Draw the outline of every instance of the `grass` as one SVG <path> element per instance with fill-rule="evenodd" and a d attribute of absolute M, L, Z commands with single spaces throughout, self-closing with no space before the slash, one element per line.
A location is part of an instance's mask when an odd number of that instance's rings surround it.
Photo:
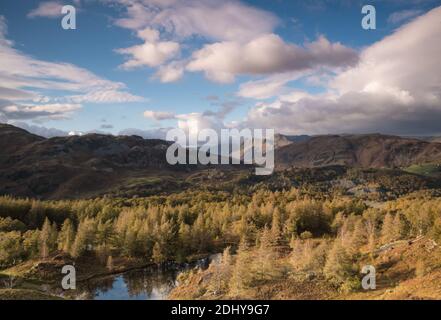
<path fill-rule="evenodd" d="M 64 300 L 60 297 L 44 293 L 39 291 L 27 289 L 0 289 L 0 300 Z"/>
<path fill-rule="evenodd" d="M 130 179 L 127 181 L 125 186 L 129 188 L 132 187 L 142 186 L 144 187 L 149 186 L 153 186 L 161 183 L 165 180 L 169 180 L 164 178 L 166 177 L 141 177 L 139 178 L 134 178 Z"/>
<path fill-rule="evenodd" d="M 405 172 L 426 176 L 435 176 L 440 174 L 441 172 L 441 165 L 437 164 L 429 163 L 430 164 L 412 165 L 404 169 Z"/>

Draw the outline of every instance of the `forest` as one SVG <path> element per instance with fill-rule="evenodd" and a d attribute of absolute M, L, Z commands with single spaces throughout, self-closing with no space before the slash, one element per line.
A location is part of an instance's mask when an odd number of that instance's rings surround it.
<path fill-rule="evenodd" d="M 180 263 L 189 261 L 194 257 L 223 252 L 221 261 L 210 266 L 211 277 L 203 292 L 185 298 L 197 298 L 208 291 L 219 297 L 246 297 L 248 292 L 269 281 L 286 279 L 293 273 L 306 277 L 323 279 L 330 287 L 341 292 L 360 291 L 360 272 L 362 265 L 374 260 L 382 246 L 396 242 L 425 237 L 436 245 L 441 239 L 441 199 L 421 191 L 392 200 L 369 205 L 360 199 L 338 195 L 312 197 L 293 187 L 283 191 L 271 191 L 263 188 L 252 193 L 232 193 L 217 191 L 186 191 L 172 195 L 130 199 L 104 198 L 87 200 L 45 201 L 0 197 L 0 269 L 7 269 L 28 261 L 42 261 L 59 253 L 77 260 L 86 257 L 110 270 L 117 259 L 136 259 L 145 263 L 160 265 L 172 262 Z M 441 258 L 434 255 L 430 261 L 419 261 L 412 266 L 414 274 L 424 274 L 441 268 Z M 192 272 L 181 274 L 182 284 L 191 280 Z"/>

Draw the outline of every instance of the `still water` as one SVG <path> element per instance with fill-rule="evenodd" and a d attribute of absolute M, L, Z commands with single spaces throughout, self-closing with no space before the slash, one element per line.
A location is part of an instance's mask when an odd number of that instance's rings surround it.
<path fill-rule="evenodd" d="M 76 293 L 69 298 L 80 299 L 107 300 L 159 300 L 166 299 L 171 290 L 177 285 L 177 277 L 180 272 L 194 268 L 199 268 L 203 269 L 207 268 L 210 262 L 218 257 L 215 255 L 207 259 L 202 259 L 195 263 L 178 267 L 174 266 L 166 268 L 149 268 L 127 272 L 122 274 L 97 278 L 77 284 Z"/>
<path fill-rule="evenodd" d="M 99 279 L 95 279 L 87 283 L 82 294 L 86 299 L 107 300 L 157 300 L 166 299 L 169 293 L 177 284 L 176 279 L 178 274 L 182 270 L 157 270 L 145 269 L 143 270 L 132 271 L 123 274 Z M 79 298 L 82 298 L 80 294 Z"/>

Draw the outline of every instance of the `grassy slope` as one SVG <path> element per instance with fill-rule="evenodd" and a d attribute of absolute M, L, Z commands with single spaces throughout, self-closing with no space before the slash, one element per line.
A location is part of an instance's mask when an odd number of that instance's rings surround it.
<path fill-rule="evenodd" d="M 413 165 L 412 165 L 404 169 L 405 172 L 427 176 L 431 177 L 435 176 L 439 176 L 441 173 L 441 165 L 432 163 L 427 163 L 429 164 Z"/>
<path fill-rule="evenodd" d="M 210 269 L 192 275 L 170 293 L 169 299 L 291 299 L 295 300 L 300 299 L 310 300 L 321 299 L 360 299 L 364 300 L 383 299 L 401 300 L 406 299 L 441 299 L 441 249 L 439 245 L 435 245 L 431 240 L 423 238 L 413 243 L 402 241 L 398 242 L 391 247 L 376 254 L 373 260 L 367 255 L 360 261 L 360 265 L 375 265 L 377 274 L 377 286 L 376 290 L 345 293 L 340 292 L 328 284 L 324 279 L 316 278 L 311 280 L 291 277 L 267 282 L 243 292 L 241 296 L 215 295 L 208 293 L 206 285 L 212 274 Z M 417 274 L 416 269 L 417 264 L 422 264 L 424 271 Z"/>
<path fill-rule="evenodd" d="M 63 300 L 60 297 L 47 294 L 35 290 L 25 289 L 0 289 L 0 300 Z"/>

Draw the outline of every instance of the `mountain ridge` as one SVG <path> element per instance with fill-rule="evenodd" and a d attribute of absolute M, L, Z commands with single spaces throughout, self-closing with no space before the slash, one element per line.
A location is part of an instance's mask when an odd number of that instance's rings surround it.
<path fill-rule="evenodd" d="M 156 139 L 147 139 L 137 136 L 118 136 L 98 134 L 88 134 L 81 136 L 75 136 L 44 138 L 7 124 L 0 124 L 0 194 L 17 196 L 51 198 L 93 197 L 113 193 L 115 189 L 134 189 L 134 194 L 140 194 L 179 190 L 191 179 L 193 187 L 203 181 L 216 185 L 221 181 L 231 181 L 239 174 L 249 174 L 249 167 L 241 166 L 203 165 L 169 165 L 166 160 L 166 150 L 172 142 Z M 377 134 L 350 135 L 292 136 L 276 135 L 275 170 L 280 172 L 290 168 L 310 168 L 334 166 L 342 166 L 360 168 L 405 168 L 411 165 L 430 163 L 441 163 L 441 143 L 375 133 Z"/>

